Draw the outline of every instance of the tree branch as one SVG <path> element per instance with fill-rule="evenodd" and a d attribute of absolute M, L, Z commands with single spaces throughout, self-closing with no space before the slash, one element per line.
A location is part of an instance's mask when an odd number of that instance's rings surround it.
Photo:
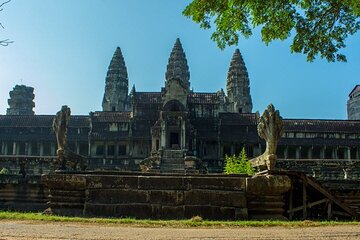
<path fill-rule="evenodd" d="M 0 46 L 7 46 L 12 43 L 14 42 L 12 41 L 11 41 L 8 39 L 3 39 L 5 40 L 0 40 Z M 1 3 L 0 4 L 0 12 L 3 11 L 3 6 L 11 1 L 12 0 L 7 0 Z M 4 29 L 4 27 L 0 21 L 0 27 Z"/>
<path fill-rule="evenodd" d="M 8 0 L 2 3 L 0 3 L 0 11 L 4 10 L 3 9 L 2 7 L 6 4 L 10 2 L 12 0 Z"/>

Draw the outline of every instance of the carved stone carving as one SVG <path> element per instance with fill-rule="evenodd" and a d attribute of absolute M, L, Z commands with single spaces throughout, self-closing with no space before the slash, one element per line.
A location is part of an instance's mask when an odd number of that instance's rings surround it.
<path fill-rule="evenodd" d="M 260 170 L 270 170 L 274 169 L 277 157 L 276 154 L 278 140 L 280 139 L 283 133 L 284 129 L 282 118 L 278 110 L 275 110 L 275 108 L 271 103 L 264 112 L 260 118 L 257 111 L 258 126 L 257 128 L 259 136 L 266 141 L 266 148 L 265 152 L 261 155 L 255 158 L 250 160 L 252 166 L 257 168 Z"/>
<path fill-rule="evenodd" d="M 81 156 L 73 152 L 68 148 L 67 135 L 68 126 L 69 126 L 71 110 L 68 106 L 64 105 L 61 110 L 57 112 L 55 117 L 54 117 L 52 126 L 54 131 L 56 135 L 58 147 L 57 152 L 59 167 L 60 170 L 65 170 L 69 167 L 74 170 L 76 170 L 78 164 L 80 164 L 80 167 L 83 171 L 86 167 L 84 164 L 84 158 Z"/>
<path fill-rule="evenodd" d="M 70 116 L 71 112 L 70 108 L 68 106 L 64 105 L 65 106 L 62 106 L 61 110 L 57 112 L 55 117 L 54 117 L 52 126 L 54 131 L 56 135 L 58 146 L 57 153 L 59 157 L 59 153 L 63 152 L 67 146 L 67 131 L 70 120 Z"/>

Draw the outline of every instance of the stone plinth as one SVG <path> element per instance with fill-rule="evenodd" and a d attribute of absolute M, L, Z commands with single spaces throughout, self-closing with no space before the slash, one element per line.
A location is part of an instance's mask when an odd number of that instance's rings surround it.
<path fill-rule="evenodd" d="M 242 175 L 183 175 L 167 174 L 99 173 L 94 172 L 86 174 L 55 173 L 43 176 L 43 181 L 50 190 L 50 196 L 49 210 L 54 213 L 62 215 L 119 217 L 128 217 L 160 219 L 177 219 L 190 218 L 198 215 L 206 219 L 219 219 L 232 220 L 254 218 L 251 214 L 264 216 L 269 219 L 278 219 L 283 212 L 282 194 L 290 188 L 290 180 L 285 176 L 260 176 L 252 178 Z M 253 209 L 254 199 L 258 199 L 261 212 L 257 212 Z M 271 208 L 262 207 L 266 205 L 271 206 Z"/>
<path fill-rule="evenodd" d="M 285 175 L 257 175 L 252 178 L 247 178 L 247 196 L 248 208 L 250 219 L 259 219 L 257 220 L 265 219 L 282 220 L 286 220 L 286 217 L 284 217 L 284 208 L 285 204 L 283 194 L 289 191 L 292 183 L 290 178 Z"/>

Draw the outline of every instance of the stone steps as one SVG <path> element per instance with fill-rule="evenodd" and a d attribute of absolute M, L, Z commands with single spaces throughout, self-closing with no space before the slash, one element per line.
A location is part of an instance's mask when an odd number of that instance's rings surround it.
<path fill-rule="evenodd" d="M 161 167 L 162 171 L 164 169 L 168 169 L 183 170 L 185 169 L 185 164 L 165 164 L 161 165 Z"/>
<path fill-rule="evenodd" d="M 184 158 L 163 158 L 162 160 L 162 164 L 184 164 Z"/>
<path fill-rule="evenodd" d="M 184 154 L 182 150 L 164 150 L 163 155 L 162 154 L 163 158 L 183 158 L 184 156 Z"/>
<path fill-rule="evenodd" d="M 185 171 L 185 167 L 184 152 L 181 150 L 164 150 L 161 161 L 160 170 L 161 172 L 172 173 L 184 173 Z"/>

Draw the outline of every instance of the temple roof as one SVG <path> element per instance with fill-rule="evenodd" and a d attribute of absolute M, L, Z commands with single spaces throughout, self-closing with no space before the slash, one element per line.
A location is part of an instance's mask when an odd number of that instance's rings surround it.
<path fill-rule="evenodd" d="M 53 118 L 56 116 L 52 115 L 0 115 L 0 127 L 52 127 Z M 70 118 L 70 127 L 89 127 L 89 116 L 73 115 Z"/>
<path fill-rule="evenodd" d="M 102 111 L 92 112 L 91 115 L 92 121 L 97 122 L 109 122 L 113 123 L 118 122 L 129 122 L 131 117 L 131 112 L 109 112 L 105 111 L 105 112 Z"/>
<path fill-rule="evenodd" d="M 340 132 L 347 133 L 360 133 L 360 121 L 352 120 L 328 120 L 306 119 L 284 119 L 285 130 L 289 132 L 335 132 L 342 133 Z"/>
<path fill-rule="evenodd" d="M 134 94 L 135 102 L 138 103 L 162 103 L 161 93 L 159 92 L 137 92 Z"/>
<path fill-rule="evenodd" d="M 193 92 L 188 95 L 188 101 L 189 103 L 202 104 L 212 104 L 219 103 L 220 99 L 220 98 L 217 93 L 207 93 Z"/>
<path fill-rule="evenodd" d="M 355 92 L 359 92 L 360 90 L 360 85 L 356 85 L 349 94 L 348 97 L 349 95 L 350 99 Z"/>
<path fill-rule="evenodd" d="M 256 115 L 252 113 L 243 114 L 237 113 L 220 113 L 219 117 L 221 120 L 221 124 L 224 125 L 256 125 Z"/>

